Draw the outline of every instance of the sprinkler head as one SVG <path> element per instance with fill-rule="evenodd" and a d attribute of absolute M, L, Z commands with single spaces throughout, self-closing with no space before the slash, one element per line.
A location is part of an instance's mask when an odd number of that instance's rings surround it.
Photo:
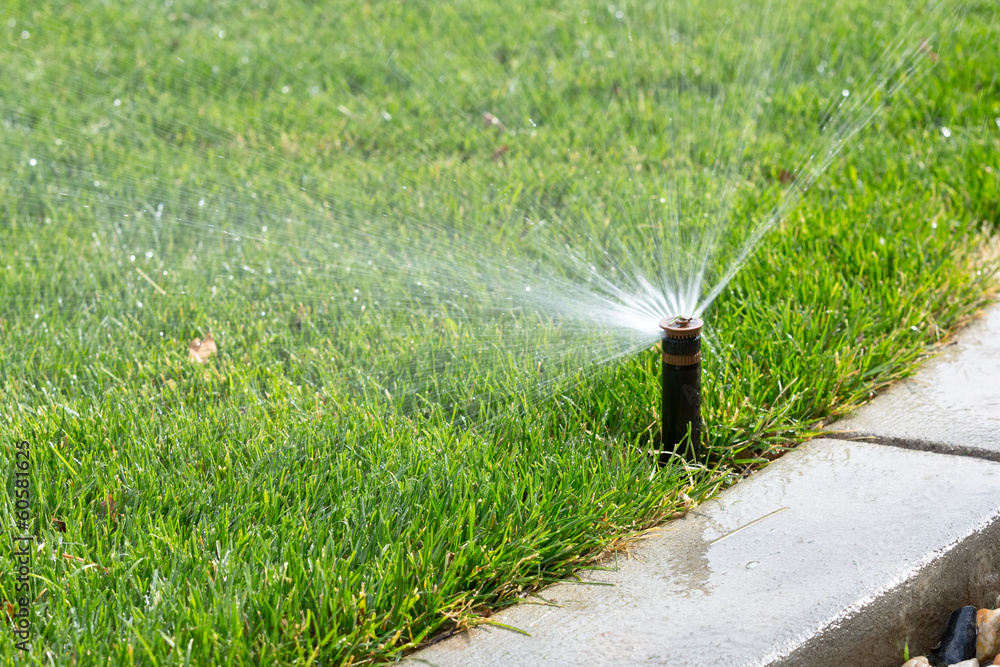
<path fill-rule="evenodd" d="M 700 336 L 704 323 L 700 318 L 679 316 L 671 318 L 664 318 L 660 320 L 659 325 L 664 332 L 664 337 L 662 342 L 663 362 L 678 366 L 688 366 L 701 362 L 701 353 Z"/>
<path fill-rule="evenodd" d="M 661 343 L 662 353 L 662 378 L 661 407 L 662 425 L 660 447 L 660 463 L 666 463 L 674 456 L 680 456 L 687 460 L 696 462 L 700 455 L 701 425 L 700 405 L 701 401 L 701 333 L 704 323 L 700 318 L 679 316 L 660 320 L 659 324 L 664 333 Z"/>
<path fill-rule="evenodd" d="M 679 339 L 698 337 L 703 327 L 704 321 L 697 317 L 677 316 L 670 318 L 664 318 L 659 321 L 659 325 L 666 333 L 668 337 Z"/>

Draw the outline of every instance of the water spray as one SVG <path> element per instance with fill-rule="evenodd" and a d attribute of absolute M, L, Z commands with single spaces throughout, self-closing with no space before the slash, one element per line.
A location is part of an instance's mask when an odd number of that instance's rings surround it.
<path fill-rule="evenodd" d="M 662 426 L 659 459 L 661 463 L 665 463 L 675 454 L 689 461 L 696 462 L 700 456 L 701 424 L 701 333 L 704 322 L 698 317 L 674 317 L 661 319 L 659 324 L 664 333 L 661 343 L 662 351 Z"/>

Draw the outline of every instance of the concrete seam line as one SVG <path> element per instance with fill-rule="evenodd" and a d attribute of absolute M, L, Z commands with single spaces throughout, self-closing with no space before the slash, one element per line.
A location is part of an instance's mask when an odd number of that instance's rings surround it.
<path fill-rule="evenodd" d="M 866 443 L 899 448 L 916 451 L 921 451 L 962 457 L 975 458 L 997 462 L 1000 462 L 1000 452 L 974 447 L 963 447 L 936 442 L 860 434 L 856 432 L 829 432 L 821 434 L 822 438 Z"/>

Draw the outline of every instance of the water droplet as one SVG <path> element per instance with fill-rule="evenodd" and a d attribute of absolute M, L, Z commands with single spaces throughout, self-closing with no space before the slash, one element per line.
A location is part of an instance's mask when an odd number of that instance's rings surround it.
<path fill-rule="evenodd" d="M 531 290 L 530 286 L 526 286 L 525 289 L 526 292 L 530 292 Z"/>
<path fill-rule="evenodd" d="M 121 100 L 116 98 L 113 103 L 115 107 L 117 107 L 121 106 Z"/>
<path fill-rule="evenodd" d="M 205 206 L 205 202 L 204 199 L 200 199 L 198 203 L 200 207 L 204 207 Z"/>
<path fill-rule="evenodd" d="M 387 111 L 383 111 L 382 114 L 383 118 L 387 121 L 391 121 L 392 117 Z"/>
<path fill-rule="evenodd" d="M 659 199 L 660 203 L 665 203 L 665 201 L 666 201 L 664 197 L 662 197 Z"/>
<path fill-rule="evenodd" d="M 287 94 L 289 92 L 290 88 L 287 86 L 283 86 L 281 90 L 281 91 L 283 94 Z"/>
<path fill-rule="evenodd" d="M 746 569 L 753 569 L 755 568 L 760 564 L 759 561 L 751 561 L 746 564 Z"/>
<path fill-rule="evenodd" d="M 141 308 L 143 307 L 143 303 L 141 301 L 137 301 L 137 305 L 140 309 Z"/>
<path fill-rule="evenodd" d="M 224 30 L 220 30 L 218 33 L 219 38 L 221 39 L 225 37 L 225 32 Z"/>
<path fill-rule="evenodd" d="M 95 187 L 99 187 L 100 185 L 100 181 L 98 180 L 96 180 L 93 182 Z"/>
<path fill-rule="evenodd" d="M 951 136 L 951 132 L 949 128 L 947 127 L 941 127 L 941 134 L 946 138 L 950 137 Z"/>
<path fill-rule="evenodd" d="M 262 226 L 262 232 L 267 232 L 267 226 L 265 225 L 266 226 Z"/>
<path fill-rule="evenodd" d="M 55 141 L 55 143 L 57 146 L 62 144 L 63 143 L 61 138 L 56 138 Z"/>
<path fill-rule="evenodd" d="M 937 224 L 936 222 L 932 222 L 931 225 L 931 227 L 932 229 L 936 229 L 938 225 Z"/>
<path fill-rule="evenodd" d="M 154 253 L 153 252 L 152 250 L 148 250 L 145 254 L 146 259 L 150 259 L 152 258 Z"/>
<path fill-rule="evenodd" d="M 21 32 L 21 37 L 24 41 L 25 40 L 29 39 L 30 35 L 30 33 L 26 30 Z"/>
<path fill-rule="evenodd" d="M 847 96 L 848 98 L 850 94 L 849 90 L 845 89 L 842 92 L 842 96 L 846 98 Z"/>
<path fill-rule="evenodd" d="M 135 260 L 135 255 L 133 254 L 134 255 L 130 255 L 129 260 L 130 262 L 134 262 Z"/>
<path fill-rule="evenodd" d="M 8 20 L 7 25 L 12 28 L 16 27 L 16 19 L 12 18 Z"/>
<path fill-rule="evenodd" d="M 33 158 L 29 160 L 29 164 L 32 166 L 35 166 L 36 164 L 36 159 Z"/>

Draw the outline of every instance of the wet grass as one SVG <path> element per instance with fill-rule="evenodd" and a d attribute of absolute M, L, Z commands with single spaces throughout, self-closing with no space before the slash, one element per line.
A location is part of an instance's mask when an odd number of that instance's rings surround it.
<path fill-rule="evenodd" d="M 349 4 L 339 9 L 175 2 L 99 5 L 7 3 L 0 13 L 0 446 L 9 481 L 4 526 L 14 526 L 14 446 L 22 438 L 31 445 L 32 651 L 23 657 L 9 632 L 0 633 L 3 659 L 34 664 L 361 664 L 390 661 L 438 634 L 473 623 L 723 487 L 908 371 L 983 303 L 995 283 L 982 247 L 997 225 L 1000 141 L 996 10 L 989 2 L 957 2 L 929 74 L 903 93 L 770 235 L 709 312 L 705 370 L 708 465 L 655 468 L 644 452 L 656 429 L 658 360 L 651 350 L 597 365 L 609 343 L 572 340 L 579 332 L 523 308 L 506 308 L 496 272 L 470 270 L 470 256 L 485 265 L 537 252 L 540 219 L 570 221 L 585 234 L 643 238 L 650 202 L 620 199 L 623 164 L 641 193 L 672 170 L 698 168 L 698 146 L 683 156 L 671 151 L 669 122 L 652 108 L 655 100 L 689 111 L 727 89 L 755 83 L 726 69 L 742 52 L 704 50 L 729 10 L 717 3 L 620 19 L 606 6 L 530 3 L 512 21 L 510 8 Z M 781 61 L 782 96 L 760 120 L 737 213 L 774 200 L 803 143 L 813 142 L 838 81 L 815 75 L 822 62 L 867 63 L 885 46 L 871 22 L 900 20 L 900 6 L 825 3 L 798 8 L 800 56 Z M 203 366 L 187 360 L 188 342 L 212 331 L 220 351 Z M 0 597 L 18 607 L 10 550 L 0 553 Z M 671 27 L 690 45 L 690 77 L 676 74 Z M 473 296 L 463 299 L 444 288 L 458 278 Z M 486 111 L 510 127 L 483 126 Z M 437 265 L 453 255 L 455 271 Z"/>

